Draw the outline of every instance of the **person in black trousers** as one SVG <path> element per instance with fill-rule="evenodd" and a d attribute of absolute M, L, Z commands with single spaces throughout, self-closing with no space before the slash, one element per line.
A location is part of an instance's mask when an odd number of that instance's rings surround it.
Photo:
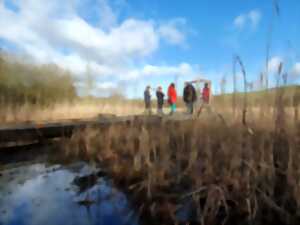
<path fill-rule="evenodd" d="M 194 110 L 194 104 L 197 99 L 196 91 L 194 87 L 191 83 L 187 82 L 186 81 L 183 95 L 183 99 L 185 103 L 187 108 L 187 112 L 190 114 L 193 114 Z"/>
<path fill-rule="evenodd" d="M 163 111 L 164 99 L 165 94 L 163 93 L 162 88 L 163 87 L 159 86 L 156 93 L 157 99 L 157 114 L 159 115 L 163 115 Z"/>
<path fill-rule="evenodd" d="M 151 87 L 149 86 L 147 86 L 144 92 L 144 96 L 145 110 L 145 114 L 150 115 L 152 114 L 151 103 Z"/>

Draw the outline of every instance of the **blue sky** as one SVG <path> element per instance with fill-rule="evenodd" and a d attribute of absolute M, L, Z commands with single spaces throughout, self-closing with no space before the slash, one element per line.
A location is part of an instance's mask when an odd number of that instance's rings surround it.
<path fill-rule="evenodd" d="M 268 31 L 271 25 L 273 29 L 269 66 L 269 80 L 274 80 L 274 74 L 280 62 L 284 63 L 285 71 L 289 73 L 290 83 L 299 83 L 300 67 L 300 31 L 299 27 L 300 17 L 300 0 L 277 0 L 280 7 L 280 16 L 274 16 L 273 0 L 208 0 L 171 1 L 166 0 L 67 0 L 63 2 L 56 0 L 46 2 L 42 0 L 1 0 L 0 5 L 0 47 L 15 54 L 26 55 L 36 63 L 54 63 L 70 71 L 74 74 L 79 92 L 83 91 L 86 81 L 87 73 L 91 74 L 95 83 L 95 88 L 90 92 L 99 95 L 105 95 L 120 90 L 129 97 L 141 97 L 145 86 L 149 84 L 154 88 L 161 84 L 165 89 L 177 76 L 179 89 L 181 89 L 184 81 L 199 78 L 206 78 L 213 81 L 214 92 L 220 92 L 219 84 L 221 79 L 225 76 L 227 81 L 227 91 L 231 91 L 232 61 L 233 55 L 238 54 L 244 62 L 249 80 L 259 89 L 257 81 L 260 73 L 266 70 L 265 60 Z"/>

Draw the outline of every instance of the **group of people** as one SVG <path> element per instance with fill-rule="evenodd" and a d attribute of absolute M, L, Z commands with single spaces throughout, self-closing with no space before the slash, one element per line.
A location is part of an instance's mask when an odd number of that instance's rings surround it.
<path fill-rule="evenodd" d="M 174 83 L 171 83 L 168 89 L 168 103 L 170 107 L 170 113 L 171 115 L 176 112 L 177 93 Z M 157 103 L 157 114 L 162 115 L 164 114 L 163 109 L 165 102 L 165 95 L 163 91 L 161 86 L 159 86 L 156 91 Z M 151 90 L 152 90 L 150 86 L 147 86 L 144 92 L 145 112 L 150 115 L 152 114 L 151 95 Z"/>
<path fill-rule="evenodd" d="M 205 80 L 195 80 L 197 81 L 185 82 L 185 86 L 183 92 L 183 99 L 186 105 L 187 111 L 190 114 L 194 114 L 194 110 L 195 104 L 197 100 L 197 92 L 193 84 L 199 82 L 204 82 L 205 83 L 201 93 L 200 94 L 202 101 L 197 113 L 198 117 L 201 113 L 203 108 L 209 105 L 210 101 L 210 82 Z M 177 97 L 177 93 L 176 88 L 174 83 L 171 83 L 168 88 L 167 95 L 167 102 L 170 108 L 170 115 L 174 114 L 176 111 Z M 165 102 L 165 94 L 164 94 L 161 86 L 159 86 L 156 91 L 157 105 L 157 114 L 162 115 L 164 114 L 163 109 Z M 146 114 L 150 115 L 152 114 L 151 97 L 151 87 L 147 86 L 144 92 L 145 112 Z"/>

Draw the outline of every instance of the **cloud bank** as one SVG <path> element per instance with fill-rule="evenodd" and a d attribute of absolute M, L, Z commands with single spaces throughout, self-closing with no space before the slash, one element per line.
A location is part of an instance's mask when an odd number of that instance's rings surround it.
<path fill-rule="evenodd" d="M 186 25 L 186 20 L 182 18 L 172 18 L 168 21 L 161 23 L 154 20 L 145 20 L 133 18 L 125 18 L 120 22 L 117 14 L 106 0 L 83 1 L 73 0 L 62 1 L 58 0 L 45 1 L 41 0 L 13 0 L 0 2 L 0 39 L 4 40 L 14 46 L 17 50 L 30 57 L 37 63 L 54 63 L 74 73 L 79 80 L 83 80 L 88 66 L 92 74 L 97 77 L 97 80 L 106 79 L 105 84 L 112 78 L 117 81 L 137 79 L 147 76 L 158 76 L 194 73 L 193 66 L 185 62 L 175 65 L 148 65 L 145 61 L 160 50 L 162 40 L 172 45 L 179 46 L 184 44 L 186 40 L 184 29 Z M 89 20 L 81 16 L 82 7 L 85 3 L 98 9 L 93 17 Z M 113 85 L 96 85 L 105 87 Z"/>

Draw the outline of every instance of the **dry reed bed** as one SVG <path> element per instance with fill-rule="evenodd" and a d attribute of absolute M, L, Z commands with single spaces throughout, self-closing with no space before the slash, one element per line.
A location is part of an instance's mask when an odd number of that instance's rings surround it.
<path fill-rule="evenodd" d="M 25 104 L 21 106 L 14 107 L 9 105 L 1 106 L 0 113 L 0 123 L 16 123 L 32 121 L 36 122 L 49 121 L 63 120 L 76 119 L 86 119 L 96 117 L 100 114 L 113 114 L 121 116 L 128 115 L 136 114 L 140 114 L 143 112 L 143 108 L 137 105 L 132 104 L 128 103 L 98 103 L 100 104 L 92 103 L 85 103 L 80 102 L 76 103 L 60 103 L 45 107 L 39 106 L 35 106 L 31 104 Z"/>
<path fill-rule="evenodd" d="M 175 215 L 185 201 L 191 203 L 193 214 L 186 222 L 193 221 L 197 224 L 275 224 L 297 224 L 300 199 L 300 168 L 299 164 L 300 156 L 300 126 L 291 126 L 283 128 L 278 132 L 274 132 L 274 128 L 263 123 L 251 127 L 251 132 L 242 125 L 233 123 L 227 126 L 214 120 L 203 122 L 194 120 L 186 122 L 171 122 L 146 125 L 141 122 L 98 129 L 89 128 L 75 133 L 70 140 L 64 140 L 63 145 L 67 158 L 78 157 L 101 163 L 111 173 L 115 180 L 131 193 L 140 213 L 148 218 L 159 219 L 160 223 L 168 223 L 179 222 Z"/>

